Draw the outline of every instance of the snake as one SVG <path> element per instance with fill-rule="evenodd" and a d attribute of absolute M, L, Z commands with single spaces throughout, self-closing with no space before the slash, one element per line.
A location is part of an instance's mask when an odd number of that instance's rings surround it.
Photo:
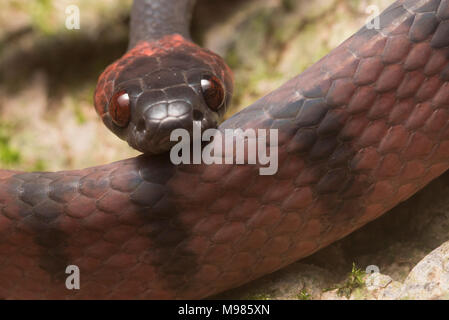
<path fill-rule="evenodd" d="M 131 17 L 131 37 L 127 53 L 100 76 L 95 95 L 95 107 L 107 127 L 143 154 L 134 158 L 80 170 L 53 172 L 0 171 L 0 297 L 6 299 L 201 299 L 244 284 L 308 256 L 360 228 L 410 197 L 449 168 L 449 0 L 400 0 L 393 3 L 376 18 L 357 32 L 304 72 L 221 123 L 232 93 L 232 74 L 221 58 L 191 42 L 188 30 L 194 0 L 143 0 L 134 2 Z M 192 120 L 221 132 L 227 129 L 273 129 L 278 131 L 278 171 L 272 175 L 259 175 L 260 164 L 172 164 L 168 151 L 172 146 L 166 133 L 179 126 L 190 132 Z M 65 268 L 71 265 L 79 267 L 80 289 L 70 289 L 65 285 L 68 275 Z"/>
<path fill-rule="evenodd" d="M 232 96 L 233 82 L 232 72 L 221 57 L 192 43 L 188 30 L 195 1 L 185 0 L 181 1 L 135 1 L 132 8 L 130 38 L 128 52 L 104 71 L 98 81 L 95 93 L 95 107 L 103 122 L 118 137 L 127 141 L 129 145 L 145 154 L 159 154 L 170 150 L 177 143 L 170 140 L 170 134 L 174 129 L 182 128 L 193 134 L 194 121 L 198 121 L 202 129 L 216 128 L 227 110 Z"/>

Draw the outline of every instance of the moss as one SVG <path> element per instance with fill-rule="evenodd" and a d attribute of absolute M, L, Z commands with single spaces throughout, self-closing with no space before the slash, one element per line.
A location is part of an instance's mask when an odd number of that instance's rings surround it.
<path fill-rule="evenodd" d="M 259 293 L 261 294 L 255 294 L 247 297 L 248 300 L 269 300 L 271 299 L 271 295 L 267 294 Z"/>
<path fill-rule="evenodd" d="M 86 121 L 87 120 L 82 108 L 78 103 L 75 103 L 73 109 L 75 117 L 76 120 L 78 124 L 84 124 Z"/>
<path fill-rule="evenodd" d="M 348 279 L 341 286 L 337 288 L 337 294 L 340 296 L 344 296 L 348 299 L 352 293 L 355 289 L 363 287 L 365 285 L 364 278 L 366 276 L 366 272 L 365 272 L 360 269 L 356 267 L 355 263 L 353 263 L 351 272 L 348 276 Z"/>
<path fill-rule="evenodd" d="M 11 126 L 7 124 L 0 124 L 0 162 L 4 165 L 8 166 L 18 164 L 21 162 L 21 155 L 19 151 L 15 148 L 11 146 L 10 141 L 10 133 L 12 130 Z"/>
<path fill-rule="evenodd" d="M 30 13 L 32 20 L 33 27 L 38 31 L 44 34 L 48 35 L 52 34 L 56 31 L 54 27 L 51 23 L 52 19 L 52 15 L 54 11 L 51 0 L 36 0 L 31 3 L 28 9 Z"/>
<path fill-rule="evenodd" d="M 44 161 L 45 160 L 39 159 L 34 163 L 34 165 L 31 171 L 45 171 L 46 169 L 46 167 Z"/>
<path fill-rule="evenodd" d="M 365 287 L 365 280 L 366 272 L 356 267 L 355 263 L 353 261 L 352 269 L 344 283 L 334 286 L 330 288 L 323 289 L 323 292 L 337 290 L 337 295 L 341 297 L 343 296 L 349 299 L 354 292 L 358 289 Z"/>
<path fill-rule="evenodd" d="M 301 290 L 299 294 L 297 294 L 296 298 L 299 300 L 311 300 L 312 298 L 310 294 L 304 289 L 302 290 Z"/>

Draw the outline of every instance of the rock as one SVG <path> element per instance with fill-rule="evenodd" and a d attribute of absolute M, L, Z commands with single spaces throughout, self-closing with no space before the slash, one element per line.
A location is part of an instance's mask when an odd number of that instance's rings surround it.
<path fill-rule="evenodd" d="M 387 275 L 383 275 L 380 273 L 377 273 L 377 272 L 367 276 L 365 280 L 366 288 L 368 291 L 376 291 L 381 290 L 385 288 L 392 282 L 393 282 L 393 279 Z"/>
<path fill-rule="evenodd" d="M 449 299 L 449 241 L 448 241 L 430 253 L 414 267 L 404 282 L 400 296 L 401 299 Z"/>

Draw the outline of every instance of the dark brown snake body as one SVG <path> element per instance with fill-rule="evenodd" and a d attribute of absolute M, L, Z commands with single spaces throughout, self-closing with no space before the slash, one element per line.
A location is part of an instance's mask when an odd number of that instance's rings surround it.
<path fill-rule="evenodd" d="M 172 165 L 167 155 L 144 156 L 77 171 L 23 173 L 3 170 L 0 174 L 0 298 L 73 298 L 190 299 L 203 298 L 242 284 L 279 269 L 324 247 L 366 224 L 408 198 L 449 168 L 449 0 L 408 0 L 395 2 L 380 15 L 380 30 L 363 28 L 311 68 L 224 122 L 219 128 L 270 128 L 279 130 L 279 170 L 274 176 L 260 176 L 257 165 Z M 66 265 L 77 265 L 81 271 L 81 290 L 67 290 L 64 284 Z"/>

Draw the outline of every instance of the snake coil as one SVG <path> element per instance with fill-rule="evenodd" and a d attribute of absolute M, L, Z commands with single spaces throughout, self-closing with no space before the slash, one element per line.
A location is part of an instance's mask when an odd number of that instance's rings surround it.
<path fill-rule="evenodd" d="M 408 198 L 449 168 L 449 0 L 398 0 L 379 15 L 380 29 L 363 28 L 306 71 L 219 125 L 218 129 L 276 128 L 279 133 L 279 171 L 274 176 L 260 176 L 257 165 L 172 165 L 166 153 L 152 156 L 145 155 L 101 166 L 73 171 L 28 173 L 0 170 L 0 298 L 74 298 L 191 299 L 202 298 L 243 284 L 309 255 L 359 228 Z M 215 126 L 226 108 L 232 85 L 230 73 L 221 58 L 189 42 L 188 27 L 193 1 L 135 1 L 132 13 L 130 50 L 121 60 L 108 68 L 99 80 L 95 98 L 96 109 L 109 128 L 142 152 L 159 153 L 168 147 L 163 135 L 166 129 L 185 125 L 195 117 L 202 118 L 205 126 Z M 81 291 L 68 291 L 64 284 L 66 265 L 77 265 L 81 272 Z M 148 18 L 139 21 L 139 13 Z"/>

